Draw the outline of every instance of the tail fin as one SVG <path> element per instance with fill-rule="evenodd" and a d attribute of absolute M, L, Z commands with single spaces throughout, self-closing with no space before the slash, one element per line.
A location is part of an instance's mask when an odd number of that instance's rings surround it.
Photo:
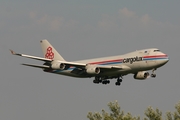
<path fill-rule="evenodd" d="M 43 53 L 44 57 L 49 59 L 58 60 L 65 61 L 62 56 L 58 53 L 50 43 L 45 39 L 46 40 L 42 40 L 40 41 Z"/>

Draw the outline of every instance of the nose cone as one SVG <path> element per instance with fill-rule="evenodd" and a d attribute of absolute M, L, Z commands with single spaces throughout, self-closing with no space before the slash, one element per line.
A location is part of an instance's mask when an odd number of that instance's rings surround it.
<path fill-rule="evenodd" d="M 169 60 L 169 58 L 167 54 L 164 54 L 165 58 L 164 56 L 164 61 L 166 64 Z"/>
<path fill-rule="evenodd" d="M 169 60 L 169 58 L 168 58 L 164 60 L 164 64 L 166 64 Z"/>
<path fill-rule="evenodd" d="M 159 63 L 161 66 L 166 64 L 169 60 L 169 58 L 167 54 L 164 54 L 160 61 L 159 62 Z"/>

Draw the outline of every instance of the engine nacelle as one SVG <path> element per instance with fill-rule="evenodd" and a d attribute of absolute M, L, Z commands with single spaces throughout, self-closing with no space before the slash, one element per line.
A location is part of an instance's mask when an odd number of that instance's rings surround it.
<path fill-rule="evenodd" d="M 51 66 L 52 69 L 61 69 L 61 70 L 65 69 L 66 65 L 63 63 L 55 62 L 57 63 L 53 63 Z"/>
<path fill-rule="evenodd" d="M 134 75 L 134 79 L 143 80 L 144 80 L 149 77 L 149 72 L 145 71 L 141 71 L 135 74 Z"/>
<path fill-rule="evenodd" d="M 86 72 L 89 74 L 99 74 L 100 72 L 100 68 L 98 67 L 92 66 L 90 66 L 86 68 Z"/>

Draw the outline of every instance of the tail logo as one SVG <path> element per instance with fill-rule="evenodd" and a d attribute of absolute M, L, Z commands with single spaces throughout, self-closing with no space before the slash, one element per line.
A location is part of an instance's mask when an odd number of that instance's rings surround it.
<path fill-rule="evenodd" d="M 48 47 L 45 55 L 45 58 L 49 59 L 53 59 L 54 58 L 54 54 L 52 50 L 52 47 Z"/>

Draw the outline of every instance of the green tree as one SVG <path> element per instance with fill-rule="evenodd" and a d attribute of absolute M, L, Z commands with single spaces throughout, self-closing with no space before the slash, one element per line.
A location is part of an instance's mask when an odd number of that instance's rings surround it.
<path fill-rule="evenodd" d="M 166 120 L 180 120 L 180 101 L 175 105 L 175 109 L 176 111 L 172 113 L 170 111 L 166 113 Z"/>
<path fill-rule="evenodd" d="M 155 111 L 150 105 L 145 112 L 144 114 L 146 115 L 147 118 L 144 118 L 144 120 L 148 120 L 149 119 L 149 120 L 162 120 L 162 112 L 157 107 Z M 147 118 L 149 118 L 147 119 Z"/>
<path fill-rule="evenodd" d="M 109 113 L 104 110 L 101 111 L 101 113 L 97 112 L 91 113 L 93 112 L 89 112 L 87 116 L 88 119 L 91 120 L 140 120 L 140 117 L 138 116 L 132 116 L 131 113 L 127 112 L 129 113 L 124 113 L 124 112 L 119 105 L 117 101 L 113 101 L 115 102 L 109 102 L 108 105 L 110 111 Z M 150 106 L 145 110 L 144 114 L 145 114 L 144 120 L 163 120 L 162 117 L 162 113 L 157 107 L 155 110 Z M 165 116 L 165 120 L 180 120 L 180 100 L 175 106 L 175 112 L 171 113 L 172 112 L 166 112 Z"/>
<path fill-rule="evenodd" d="M 173 120 L 173 118 L 171 112 L 170 111 L 166 113 L 166 120 Z"/>
<path fill-rule="evenodd" d="M 89 112 L 87 116 L 88 119 L 89 117 L 89 120 L 140 120 L 140 117 L 133 117 L 131 114 L 131 113 L 124 114 L 124 111 L 122 111 L 117 101 L 113 102 L 109 102 L 108 105 L 108 106 L 110 110 L 110 113 L 109 113 L 104 110 L 102 110 L 102 114 L 95 112 L 96 113 Z"/>
<path fill-rule="evenodd" d="M 178 102 L 175 106 L 176 111 L 174 113 L 174 120 L 180 120 L 180 100 L 179 103 Z"/>

